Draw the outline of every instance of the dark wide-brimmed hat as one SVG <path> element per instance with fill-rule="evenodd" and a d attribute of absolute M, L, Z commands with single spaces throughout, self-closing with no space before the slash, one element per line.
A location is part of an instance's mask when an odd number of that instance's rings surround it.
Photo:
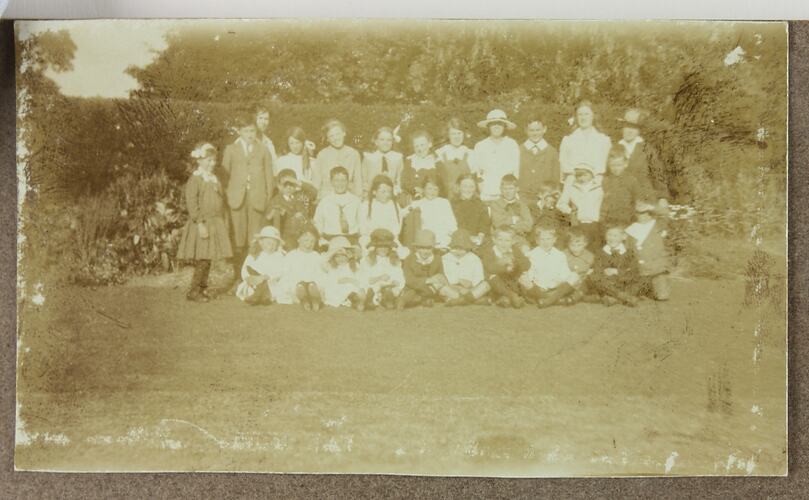
<path fill-rule="evenodd" d="M 395 237 L 393 233 L 386 229 L 380 228 L 371 232 L 370 237 L 370 242 L 368 245 L 369 248 L 392 248 L 396 246 Z"/>
<path fill-rule="evenodd" d="M 471 239 L 471 235 L 468 231 L 463 229 L 459 229 L 452 234 L 449 245 L 449 249 L 458 248 L 470 251 L 474 249 L 474 245 Z"/>

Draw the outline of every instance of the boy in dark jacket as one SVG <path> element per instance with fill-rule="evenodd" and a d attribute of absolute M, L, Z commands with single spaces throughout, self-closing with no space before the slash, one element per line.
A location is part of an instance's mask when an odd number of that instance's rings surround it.
<path fill-rule="evenodd" d="M 268 222 L 280 231 L 283 239 L 285 251 L 290 251 L 297 247 L 297 240 L 305 226 L 310 223 L 310 199 L 300 188 L 300 184 L 294 171 L 290 169 L 284 169 L 278 175 L 279 192 L 270 200 L 267 215 Z"/>
<path fill-rule="evenodd" d="M 422 305 L 430 308 L 439 297 L 441 290 L 449 284 L 444 276 L 441 256 L 435 249 L 436 239 L 434 233 L 428 230 L 422 230 L 417 233 L 413 243 L 413 250 L 403 261 L 403 272 L 405 280 L 405 286 L 396 304 L 397 310 L 402 310 L 407 307 Z"/>
<path fill-rule="evenodd" d="M 600 294 L 605 305 L 613 305 L 618 302 L 631 307 L 637 305 L 637 292 L 640 285 L 637 257 L 635 251 L 625 245 L 626 233 L 620 225 L 611 225 L 606 232 L 606 243 L 596 256 L 593 272 L 590 278 L 593 287 Z"/>
<path fill-rule="evenodd" d="M 606 226 L 617 224 L 627 226 L 633 222 L 635 215 L 635 203 L 642 194 L 642 185 L 636 177 L 627 173 L 628 161 L 623 147 L 617 146 L 611 149 L 608 158 L 608 174 L 604 176 L 602 183 L 604 194 L 601 210 L 601 220 Z"/>
<path fill-rule="evenodd" d="M 525 301 L 521 295 L 521 289 L 519 283 L 519 277 L 530 268 L 530 262 L 518 244 L 514 242 L 515 236 L 513 231 L 507 227 L 502 227 L 495 230 L 493 234 L 493 244 L 483 247 L 480 252 L 481 259 L 484 267 L 484 274 L 491 288 L 491 294 L 498 306 L 520 308 L 525 305 Z"/>

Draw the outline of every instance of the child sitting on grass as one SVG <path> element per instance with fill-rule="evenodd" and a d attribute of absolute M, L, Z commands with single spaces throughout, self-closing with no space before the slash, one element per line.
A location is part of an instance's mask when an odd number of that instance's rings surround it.
<path fill-rule="evenodd" d="M 642 193 L 641 185 L 636 177 L 625 173 L 628 165 L 628 161 L 622 146 L 616 146 L 611 149 L 608 156 L 608 174 L 604 176 L 602 183 L 604 195 L 599 219 L 606 225 L 621 225 L 625 227 L 633 222 L 635 202 Z"/>
<path fill-rule="evenodd" d="M 366 298 L 366 293 L 359 278 L 356 259 L 356 247 L 350 243 L 348 239 L 341 236 L 337 236 L 329 241 L 328 250 L 324 258 L 325 262 L 323 280 L 323 298 L 326 305 L 333 307 L 339 307 L 343 306 L 352 307 L 361 312 L 365 310 Z"/>
<path fill-rule="evenodd" d="M 266 217 L 272 225 L 279 229 L 287 251 L 294 249 L 297 245 L 298 236 L 303 228 L 309 223 L 310 205 L 310 200 L 301 189 L 301 183 L 298 179 L 294 170 L 286 169 L 279 172 L 278 179 L 279 192 L 270 200 Z"/>
<path fill-rule="evenodd" d="M 520 294 L 521 289 L 519 282 L 520 276 L 530 269 L 530 262 L 521 249 L 520 245 L 516 244 L 513 230 L 508 227 L 502 227 L 494 230 L 492 244 L 481 248 L 480 253 L 484 268 L 484 274 L 491 289 L 492 298 L 498 306 L 520 308 L 525 305 L 525 301 Z"/>
<path fill-rule="evenodd" d="M 625 229 L 630 238 L 630 246 L 637 254 L 640 278 L 639 296 L 649 296 L 655 300 L 662 301 L 668 300 L 670 293 L 670 285 L 669 274 L 671 266 L 670 258 L 665 243 L 667 232 L 664 221 L 657 219 L 654 214 L 656 209 L 652 196 L 645 195 L 636 202 L 635 208 L 637 221 Z"/>
<path fill-rule="evenodd" d="M 523 285 L 526 290 L 526 296 L 534 300 L 539 308 L 543 308 L 558 304 L 569 305 L 573 303 L 571 297 L 574 292 L 574 285 L 578 284 L 579 276 L 568 268 L 566 255 L 554 246 L 557 239 L 557 229 L 549 223 L 541 223 L 535 230 L 537 245 L 528 255 L 531 265 L 530 270 L 522 277 Z"/>
<path fill-rule="evenodd" d="M 299 302 L 305 310 L 318 311 L 323 303 L 319 284 L 322 280 L 322 256 L 315 250 L 319 236 L 317 231 L 313 226 L 309 225 L 302 228 L 297 240 L 297 248 L 287 253 L 284 258 L 284 266 L 285 270 L 283 282 L 284 298 L 279 298 L 278 303 L 288 303 Z"/>
<path fill-rule="evenodd" d="M 424 229 L 417 233 L 412 246 L 414 250 L 405 259 L 403 265 L 403 271 L 405 279 L 405 287 L 396 304 L 397 310 L 402 310 L 408 307 L 420 305 L 430 308 L 440 296 L 441 290 L 447 286 L 447 282 L 444 276 L 441 256 L 435 248 L 436 239 L 432 231 Z"/>
<path fill-rule="evenodd" d="M 395 307 L 396 298 L 401 294 L 405 281 L 401 265 L 395 249 L 397 245 L 394 234 L 386 229 L 376 229 L 371 233 L 369 242 L 367 246 L 368 254 L 361 262 L 360 271 L 363 286 L 367 291 L 366 307 L 382 306 L 387 310 Z"/>
<path fill-rule="evenodd" d="M 624 243 L 626 236 L 623 228 L 618 225 L 610 225 L 605 234 L 606 243 L 597 255 L 591 280 L 593 286 L 596 292 L 600 294 L 605 305 L 610 306 L 619 302 L 632 308 L 637 305 L 636 293 L 638 289 L 639 282 L 638 263 L 634 250 L 627 248 Z"/>
<path fill-rule="evenodd" d="M 211 298 L 208 292 L 208 279 L 212 260 L 231 258 L 232 251 L 224 216 L 225 206 L 223 188 L 213 172 L 216 160 L 216 148 L 208 143 L 199 143 L 190 155 L 197 163 L 197 167 L 186 183 L 185 192 L 185 199 L 189 217 L 181 236 L 177 254 L 178 260 L 191 260 L 194 264 L 194 271 L 190 287 L 186 296 L 189 301 L 206 302 Z"/>
<path fill-rule="evenodd" d="M 568 243 L 567 247 L 564 251 L 569 269 L 578 275 L 578 282 L 574 287 L 574 291 L 570 297 L 572 302 L 577 302 L 583 299 L 586 302 L 593 302 L 598 299 L 591 293 L 589 281 L 595 258 L 593 254 L 586 248 L 588 243 L 586 234 L 576 229 L 572 229 L 568 235 Z"/>
<path fill-rule="evenodd" d="M 517 196 L 518 179 L 512 174 L 508 174 L 502 177 L 500 185 L 500 197 L 490 202 L 492 227 L 509 227 L 515 235 L 517 243 L 525 250 L 528 242 L 527 238 L 534 223 L 533 218 L 527 205 Z"/>
<path fill-rule="evenodd" d="M 281 281 L 285 270 L 284 255 L 281 249 L 282 239 L 278 229 L 272 226 L 265 226 L 253 239 L 251 251 L 242 265 L 241 274 L 242 282 L 237 286 L 236 295 L 240 300 L 251 305 L 271 305 L 283 292 Z"/>
<path fill-rule="evenodd" d="M 469 233 L 462 228 L 453 233 L 449 246 L 450 251 L 441 258 L 444 272 L 448 285 L 443 291 L 447 306 L 453 306 L 477 303 L 481 305 L 487 303 L 485 296 L 491 288 L 484 278 L 483 265 L 479 257 L 472 252 L 474 245 Z"/>

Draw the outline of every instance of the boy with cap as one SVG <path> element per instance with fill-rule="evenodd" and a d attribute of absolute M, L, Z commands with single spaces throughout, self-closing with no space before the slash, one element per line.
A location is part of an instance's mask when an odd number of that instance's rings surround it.
<path fill-rule="evenodd" d="M 667 232 L 664 222 L 656 218 L 654 214 L 655 209 L 654 202 L 651 196 L 647 195 L 637 201 L 635 208 L 637 221 L 626 228 L 626 233 L 629 237 L 630 247 L 634 249 L 638 259 L 640 279 L 639 290 L 639 296 L 649 296 L 658 301 L 668 300 L 670 293 L 669 273 L 671 265 L 670 259 L 665 242 Z"/>
<path fill-rule="evenodd" d="M 447 281 L 444 276 L 441 256 L 435 248 L 436 238 L 433 232 L 425 229 L 419 231 L 416 235 L 412 246 L 414 250 L 405 259 L 402 266 L 405 280 L 405 287 L 396 304 L 397 310 L 402 310 L 407 307 L 419 305 L 431 307 L 436 299 L 441 296 L 441 292 L 447 285 Z"/>
<path fill-rule="evenodd" d="M 627 160 L 627 174 L 637 180 L 639 185 L 645 189 L 653 191 L 659 208 L 664 209 L 668 206 L 668 188 L 663 178 L 664 173 L 662 163 L 657 152 L 649 143 L 645 142 L 641 134 L 643 127 L 642 115 L 639 109 L 629 108 L 619 121 L 622 126 L 622 139 L 617 142 L 624 149 Z"/>
<path fill-rule="evenodd" d="M 485 277 L 491 288 L 492 296 L 498 306 L 520 308 L 525 305 L 525 301 L 520 294 L 521 290 L 519 280 L 522 275 L 530 269 L 530 262 L 523 252 L 520 245 L 516 244 L 513 230 L 507 227 L 494 229 L 493 236 L 493 243 L 482 248 L 480 252 L 484 268 Z"/>
<path fill-rule="evenodd" d="M 601 184 L 595 180 L 594 168 L 587 164 L 581 163 L 575 167 L 574 172 L 575 177 L 572 182 L 568 181 L 557 204 L 557 209 L 563 213 L 569 215 L 573 226 L 578 226 L 581 231 L 587 234 L 591 249 L 599 247 L 602 237 L 599 226 L 600 211 L 604 194 Z"/>
<path fill-rule="evenodd" d="M 484 296 L 491 290 L 489 284 L 485 281 L 483 265 L 479 257 L 473 253 L 474 244 L 468 231 L 460 229 L 453 233 L 449 246 L 450 251 L 441 258 L 445 277 L 448 284 L 442 291 L 445 298 L 447 306 L 453 306 L 469 304 L 479 302 L 482 306 L 485 302 Z"/>

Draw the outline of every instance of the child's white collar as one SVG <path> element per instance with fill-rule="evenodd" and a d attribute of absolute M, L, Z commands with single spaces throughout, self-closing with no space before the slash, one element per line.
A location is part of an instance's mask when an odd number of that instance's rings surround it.
<path fill-rule="evenodd" d="M 527 150 L 532 150 L 535 146 L 539 151 L 543 151 L 549 146 L 544 138 L 538 142 L 534 142 L 528 139 L 523 143 Z"/>
<path fill-rule="evenodd" d="M 626 246 L 622 242 L 618 247 L 614 249 L 609 245 L 608 244 L 603 247 L 603 251 L 609 255 L 613 255 L 614 252 L 620 255 L 624 255 L 627 251 Z"/>
<path fill-rule="evenodd" d="M 213 174 L 205 171 L 199 168 L 197 168 L 192 175 L 202 177 L 203 181 L 212 183 L 217 184 L 219 183 L 218 178 Z"/>
<path fill-rule="evenodd" d="M 435 168 L 436 157 L 431 153 L 425 157 L 420 157 L 414 154 L 409 156 L 408 158 L 411 162 L 411 166 L 416 170 L 429 169 Z"/>

